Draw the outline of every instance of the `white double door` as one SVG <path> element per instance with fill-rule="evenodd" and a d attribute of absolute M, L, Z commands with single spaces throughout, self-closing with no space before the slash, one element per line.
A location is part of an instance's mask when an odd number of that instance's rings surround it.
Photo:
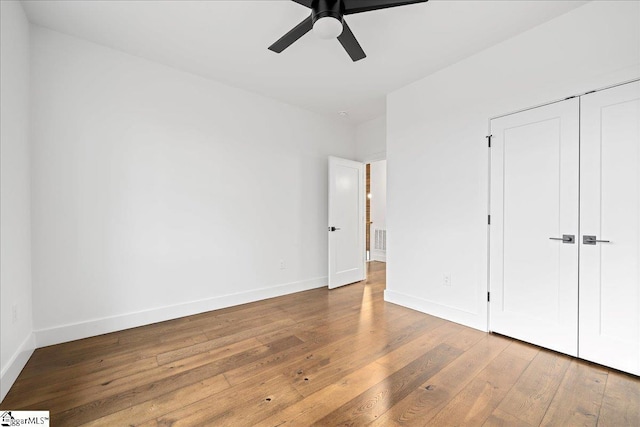
<path fill-rule="evenodd" d="M 565 353 L 640 375 L 640 82 L 635 82 L 492 120 L 491 178 L 490 275 L 490 330 Z"/>

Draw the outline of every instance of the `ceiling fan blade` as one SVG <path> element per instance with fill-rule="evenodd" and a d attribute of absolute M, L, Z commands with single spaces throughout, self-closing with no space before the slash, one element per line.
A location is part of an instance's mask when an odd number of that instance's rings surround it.
<path fill-rule="evenodd" d="M 277 53 L 281 53 L 285 49 L 288 47 L 313 28 L 312 18 L 310 16 L 304 20 L 278 40 L 269 47 L 268 49 L 273 51 Z"/>
<path fill-rule="evenodd" d="M 312 7 L 312 0 L 292 0 L 295 2 L 302 5 L 307 7 L 310 8 Z"/>
<path fill-rule="evenodd" d="M 353 61 L 355 62 L 362 59 L 366 57 L 365 53 L 352 32 L 349 27 L 345 21 L 343 21 L 343 30 L 340 36 L 338 36 L 338 39 Z"/>
<path fill-rule="evenodd" d="M 423 3 L 429 0 L 344 0 L 344 15 L 359 13 L 381 9 L 402 6 L 418 3 Z"/>

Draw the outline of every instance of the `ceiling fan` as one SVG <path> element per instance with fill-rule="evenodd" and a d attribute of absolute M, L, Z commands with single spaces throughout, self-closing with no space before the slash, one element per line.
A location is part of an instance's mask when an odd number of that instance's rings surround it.
<path fill-rule="evenodd" d="M 381 9 L 425 2 L 429 0 L 292 0 L 311 9 L 311 15 L 270 46 L 269 49 L 275 52 L 280 53 L 312 29 L 317 36 L 324 39 L 337 38 L 354 62 L 363 59 L 366 55 L 344 19 L 344 15 L 348 15 Z"/>

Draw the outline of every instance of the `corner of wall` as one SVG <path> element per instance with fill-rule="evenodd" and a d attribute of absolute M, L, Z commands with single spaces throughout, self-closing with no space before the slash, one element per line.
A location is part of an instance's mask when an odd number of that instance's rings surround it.
<path fill-rule="evenodd" d="M 356 146 L 356 154 L 358 161 L 367 162 L 367 163 L 386 159 L 386 115 L 384 115 L 360 124 L 356 128 L 355 138 Z"/>
<path fill-rule="evenodd" d="M 32 332 L 19 347 L 9 361 L 0 374 L 0 402 L 2 402 L 8 393 L 20 373 L 27 363 L 36 348 L 35 336 Z"/>
<path fill-rule="evenodd" d="M 1 55 L 0 61 L 1 117 L 2 126 L 0 140 L 2 155 L 0 195 L 1 214 L 0 225 L 2 240 L 0 244 L 0 262 L 2 269 L 0 280 L 2 327 L 0 342 L 0 401 L 3 400 L 35 349 L 32 315 L 31 216 L 31 172 L 29 131 L 30 55 L 30 25 L 20 1 L 1 1 L 0 5 Z"/>

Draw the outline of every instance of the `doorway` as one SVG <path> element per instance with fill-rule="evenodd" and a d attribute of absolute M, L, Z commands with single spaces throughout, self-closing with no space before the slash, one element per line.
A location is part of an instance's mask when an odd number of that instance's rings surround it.
<path fill-rule="evenodd" d="M 366 279 L 367 261 L 386 262 L 386 160 L 365 163 L 329 156 L 328 227 L 328 287 L 331 289 Z"/>
<path fill-rule="evenodd" d="M 365 167 L 366 173 L 366 207 L 365 230 L 366 239 L 365 244 L 367 262 L 373 261 L 386 262 L 387 231 L 386 226 L 386 160 L 381 160 L 367 163 Z"/>

